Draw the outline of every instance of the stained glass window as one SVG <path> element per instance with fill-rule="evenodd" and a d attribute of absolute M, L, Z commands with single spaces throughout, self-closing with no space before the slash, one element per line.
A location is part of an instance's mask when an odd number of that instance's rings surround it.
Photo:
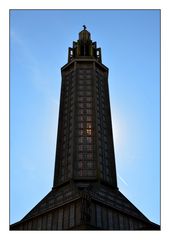
<path fill-rule="evenodd" d="M 90 129 L 86 129 L 86 134 L 89 136 L 91 136 L 92 130 Z"/>

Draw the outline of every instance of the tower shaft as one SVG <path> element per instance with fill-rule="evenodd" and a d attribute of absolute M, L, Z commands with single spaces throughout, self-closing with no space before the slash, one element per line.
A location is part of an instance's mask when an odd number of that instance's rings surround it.
<path fill-rule="evenodd" d="M 108 88 L 108 69 L 93 57 L 86 59 L 80 57 L 74 59 L 62 68 L 62 81 L 60 107 L 58 131 L 58 135 L 56 155 L 56 162 L 54 180 L 54 187 L 70 180 L 89 182 L 92 181 L 104 182 L 111 185 L 115 188 L 117 188 L 116 178 L 115 161 L 113 143 L 110 108 Z"/>

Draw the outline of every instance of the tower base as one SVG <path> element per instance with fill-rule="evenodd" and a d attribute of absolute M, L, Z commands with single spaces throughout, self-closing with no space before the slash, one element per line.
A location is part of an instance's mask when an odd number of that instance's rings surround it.
<path fill-rule="evenodd" d="M 10 226 L 10 230 L 160 230 L 160 226 L 148 220 L 119 190 L 113 189 L 109 186 L 99 183 L 87 184 L 89 183 L 78 183 L 70 182 L 65 185 L 53 189 L 20 221 Z"/>

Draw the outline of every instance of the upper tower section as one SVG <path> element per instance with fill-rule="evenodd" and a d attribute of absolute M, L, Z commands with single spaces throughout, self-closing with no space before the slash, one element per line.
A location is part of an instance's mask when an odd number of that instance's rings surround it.
<path fill-rule="evenodd" d="M 87 58 L 91 59 L 95 59 L 101 63 L 102 63 L 101 52 L 101 48 L 97 48 L 97 46 L 96 42 L 92 42 L 91 38 L 91 34 L 85 29 L 87 29 L 85 25 L 83 25 L 83 29 L 84 28 L 79 34 L 79 40 L 78 38 L 77 42 L 73 42 L 73 47 L 71 48 L 69 48 L 68 55 L 68 62 L 70 62 L 75 59 L 86 58 L 87 60 Z"/>

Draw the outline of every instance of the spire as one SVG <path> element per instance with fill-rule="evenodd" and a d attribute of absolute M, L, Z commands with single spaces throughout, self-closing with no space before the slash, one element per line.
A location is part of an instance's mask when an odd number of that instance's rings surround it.
<path fill-rule="evenodd" d="M 73 42 L 73 47 L 71 48 L 69 48 L 68 61 L 69 62 L 75 59 L 80 58 L 90 58 L 95 59 L 100 62 L 102 62 L 101 59 L 101 49 L 99 48 L 97 48 L 97 46 L 96 42 L 92 42 L 91 37 L 91 35 L 89 31 L 87 31 L 87 29 L 86 25 L 83 25 L 83 30 L 79 32 L 79 40 L 78 38 L 77 42 Z"/>
<path fill-rule="evenodd" d="M 79 34 L 79 40 L 82 41 L 86 42 L 91 40 L 90 32 L 87 31 L 86 29 L 87 29 L 86 25 L 83 25 L 83 29 L 84 28 Z"/>

